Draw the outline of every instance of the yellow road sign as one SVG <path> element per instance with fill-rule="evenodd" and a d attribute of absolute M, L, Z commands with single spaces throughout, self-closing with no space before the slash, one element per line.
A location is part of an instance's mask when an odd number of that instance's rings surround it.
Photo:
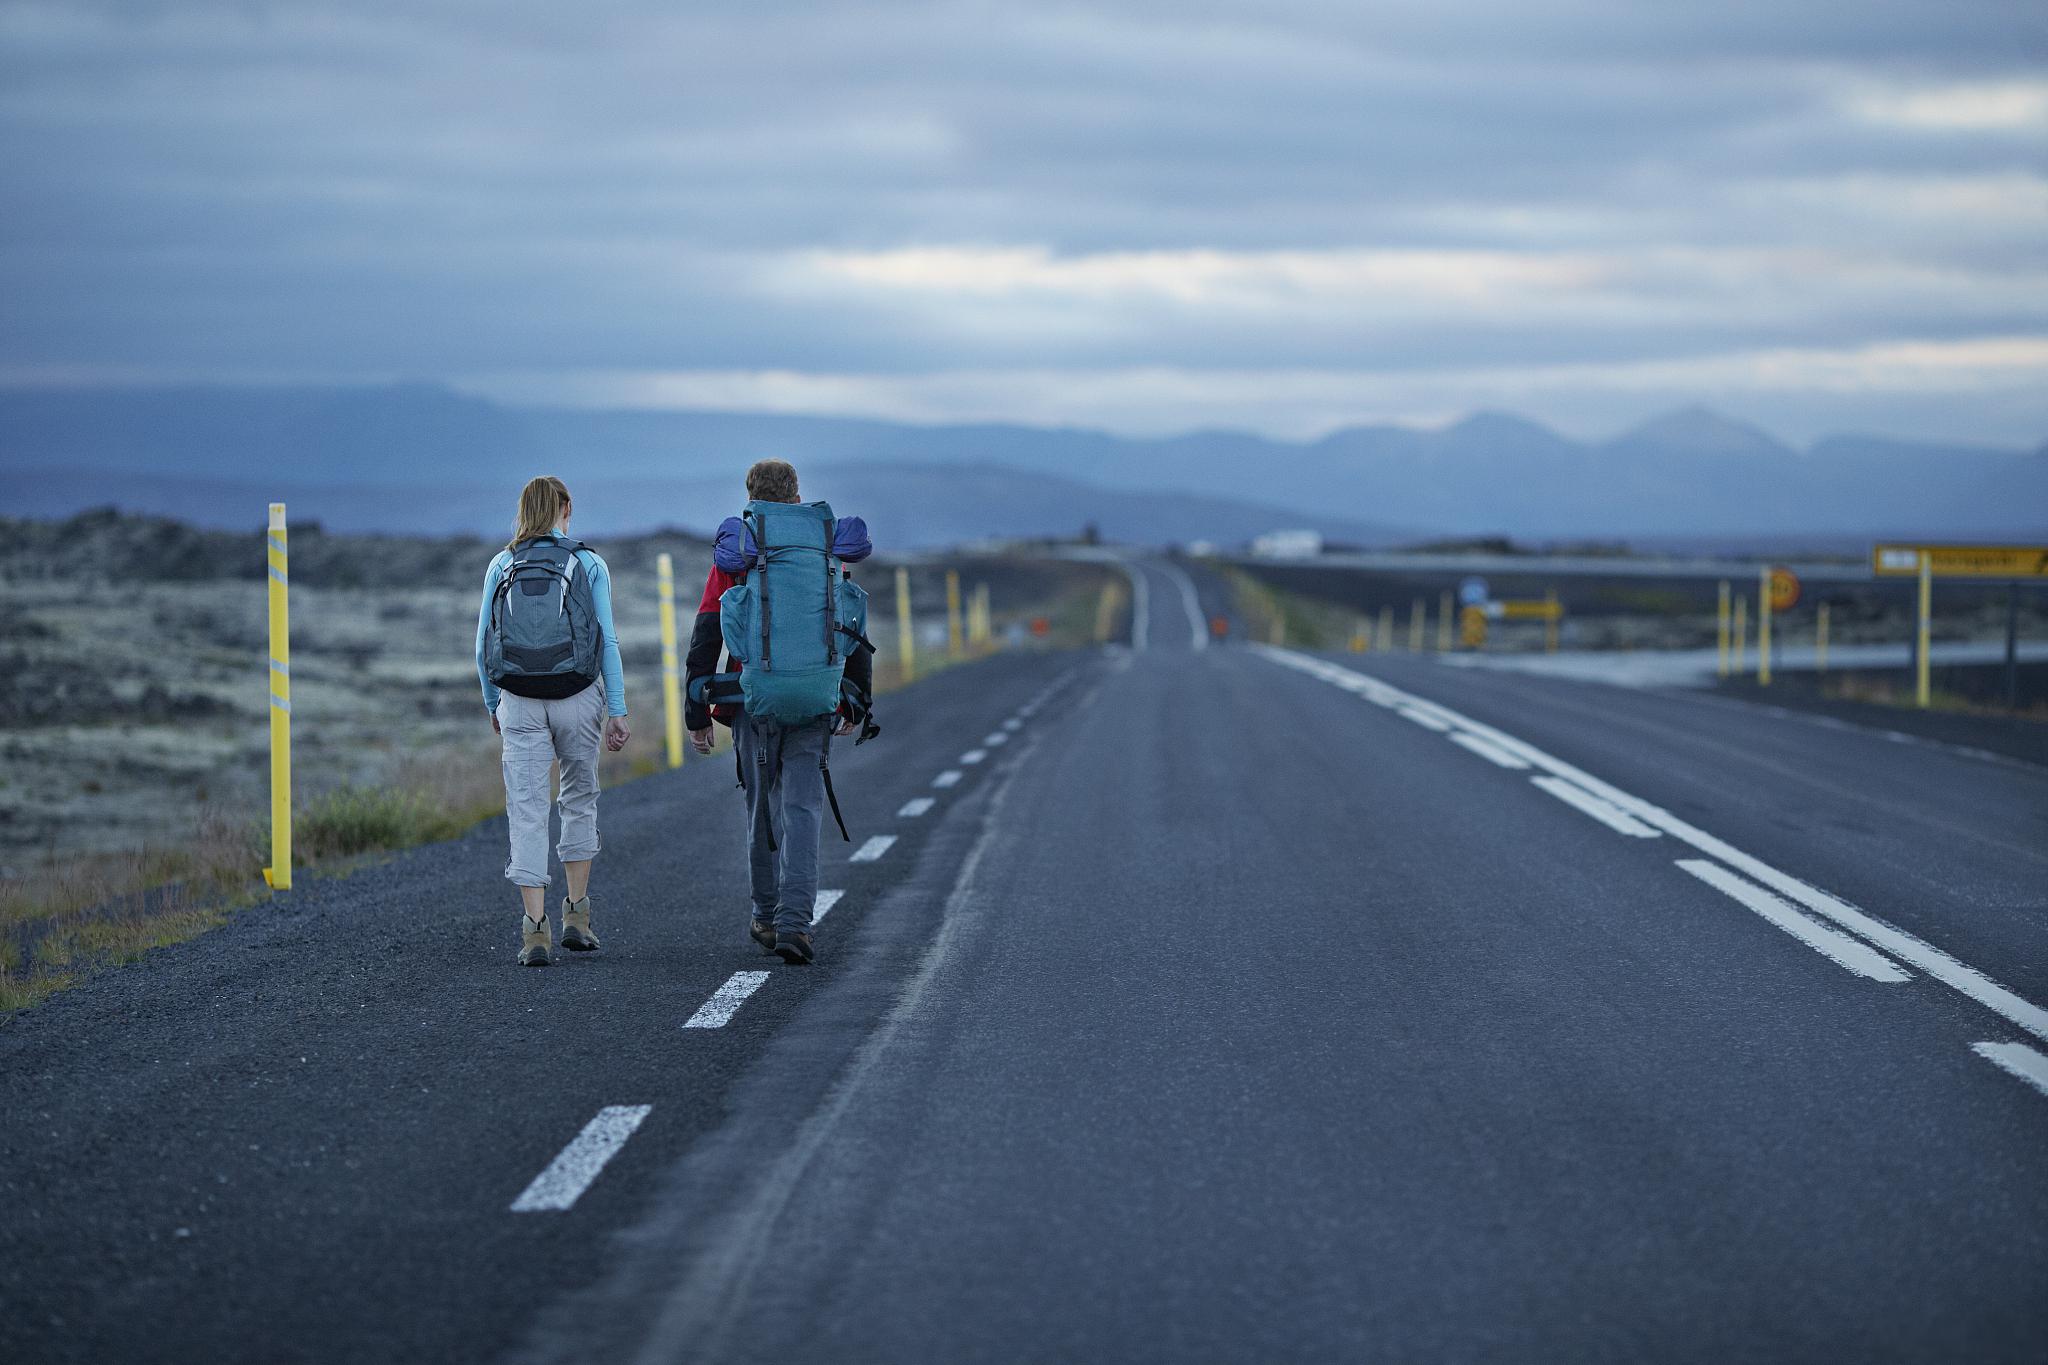
<path fill-rule="evenodd" d="M 2048 577 L 2048 546 L 1974 545 L 1877 545 L 1873 549 L 1873 572 L 1881 576 L 1910 576 L 1919 573 L 1919 556 L 1928 555 L 1933 576 L 2005 578 Z"/>
<path fill-rule="evenodd" d="M 1769 581 L 1770 604 L 1773 611 L 1782 612 L 1791 610 L 1801 598 L 1801 582 L 1790 568 L 1774 567 L 1770 570 Z"/>
<path fill-rule="evenodd" d="M 1522 599 L 1518 600 L 1505 600 L 1490 604 L 1499 608 L 1498 616 L 1502 619 L 1523 619 L 1556 620 L 1563 616 L 1563 605 L 1554 599 Z"/>

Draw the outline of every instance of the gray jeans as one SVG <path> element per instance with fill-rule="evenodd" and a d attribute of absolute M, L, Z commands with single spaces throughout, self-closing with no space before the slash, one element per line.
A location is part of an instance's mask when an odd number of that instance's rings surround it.
<path fill-rule="evenodd" d="M 818 885 L 817 861 L 825 799 L 823 768 L 829 756 L 832 720 L 828 718 L 792 727 L 769 721 L 755 722 L 742 714 L 733 726 L 748 809 L 751 892 L 754 919 L 763 923 L 773 922 L 777 931 L 809 933 Z"/>
<path fill-rule="evenodd" d="M 550 882 L 547 842 L 549 820 L 551 763 L 560 762 L 560 837 L 556 852 L 562 862 L 592 859 L 600 847 L 596 816 L 599 791 L 598 766 L 602 729 L 606 708 L 604 687 L 600 681 L 567 699 L 537 699 L 503 693 L 496 714 L 502 736 L 502 759 L 510 842 L 506 878 L 521 886 L 546 887 Z"/>

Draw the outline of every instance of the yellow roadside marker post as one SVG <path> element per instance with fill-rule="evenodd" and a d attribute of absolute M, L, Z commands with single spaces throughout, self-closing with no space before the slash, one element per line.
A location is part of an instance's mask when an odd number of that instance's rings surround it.
<path fill-rule="evenodd" d="M 1729 580 L 1721 580 L 1718 586 L 1717 605 L 1717 676 L 1726 678 L 1730 671 L 1731 613 L 1731 586 Z"/>
<path fill-rule="evenodd" d="M 1760 686 L 1768 686 L 1771 681 L 1771 631 L 1773 612 L 1773 601 L 1772 568 L 1766 564 L 1760 571 L 1758 621 L 1758 682 Z"/>
<path fill-rule="evenodd" d="M 1366 653 L 1368 642 L 1367 627 L 1362 619 L 1355 624 L 1349 640 L 1350 653 Z"/>
<path fill-rule="evenodd" d="M 1746 619 L 1746 596 L 1739 594 L 1734 598 L 1732 641 L 1733 671 L 1740 676 L 1746 669 L 1747 624 Z"/>
<path fill-rule="evenodd" d="M 1117 617 L 1122 607 L 1122 584 L 1112 580 L 1102 588 L 1098 603 L 1098 612 L 1095 634 L 1098 643 L 1109 643 L 1113 635 Z"/>
<path fill-rule="evenodd" d="M 1426 609 L 1424 600 L 1419 598 L 1412 601 L 1409 628 L 1408 648 L 1410 652 L 1418 653 L 1422 652 L 1425 637 L 1426 623 Z"/>
<path fill-rule="evenodd" d="M 1818 673 L 1825 673 L 1827 668 L 1830 622 L 1830 608 L 1828 603 L 1822 602 L 1816 608 L 1816 668 Z"/>
<path fill-rule="evenodd" d="M 672 555 L 663 553 L 658 556 L 658 589 L 663 695 L 668 766 L 675 769 L 684 763 L 684 755 L 678 644 L 674 600 Z"/>
<path fill-rule="evenodd" d="M 977 647 L 987 647 L 992 641 L 992 624 L 990 618 L 988 585 L 979 582 L 970 593 L 969 626 L 970 645 Z"/>
<path fill-rule="evenodd" d="M 1460 611 L 1460 630 L 1462 647 L 1484 651 L 1488 634 L 1488 616 L 1484 605 L 1468 604 Z"/>
<path fill-rule="evenodd" d="M 948 646 L 949 656 L 957 660 L 963 653 L 963 633 L 962 624 L 960 583 L 958 571 L 949 569 L 946 574 L 946 590 L 948 621 Z"/>
<path fill-rule="evenodd" d="M 1391 650 L 1394 646 L 1394 618 L 1392 606 L 1388 605 L 1381 608 L 1375 637 L 1382 649 Z"/>
<path fill-rule="evenodd" d="M 895 569 L 896 603 L 899 643 L 899 660 L 903 683 L 911 682 L 915 676 L 915 649 L 911 607 L 909 575 L 906 566 Z"/>
<path fill-rule="evenodd" d="M 274 891 L 291 889 L 292 849 L 291 722 L 289 663 L 288 568 L 286 506 L 282 503 L 270 503 L 267 534 L 271 773 L 271 864 L 264 869 L 265 880 Z"/>
<path fill-rule="evenodd" d="M 1556 589 L 1552 588 L 1546 591 L 1545 604 L 1547 612 L 1545 630 L 1546 652 L 1554 655 L 1559 650 L 1561 607 Z"/>
<path fill-rule="evenodd" d="M 1931 590 L 1934 558 L 1924 550 L 1919 555 L 1919 581 L 1917 630 L 1916 706 L 1923 709 L 1929 708 L 1931 700 L 1931 674 L 1930 657 L 1931 629 Z"/>
<path fill-rule="evenodd" d="M 1448 653 L 1453 651 L 1453 592 L 1446 590 L 1440 594 L 1437 625 L 1436 648 L 1438 653 Z"/>

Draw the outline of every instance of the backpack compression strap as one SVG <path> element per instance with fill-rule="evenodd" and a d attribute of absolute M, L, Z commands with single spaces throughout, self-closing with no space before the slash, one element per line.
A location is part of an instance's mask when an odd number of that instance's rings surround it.
<path fill-rule="evenodd" d="M 827 666 L 836 665 L 840 660 L 837 648 L 836 616 L 837 576 L 833 551 L 836 531 L 835 518 L 827 517 L 824 523 L 824 547 L 823 558 L 825 577 L 825 641 L 828 653 Z"/>
<path fill-rule="evenodd" d="M 770 646 L 771 607 L 767 572 L 767 546 L 765 536 L 765 520 L 753 511 L 743 511 L 743 525 L 751 519 L 755 545 L 755 580 L 760 602 L 761 643 L 760 662 L 762 672 L 771 671 Z"/>

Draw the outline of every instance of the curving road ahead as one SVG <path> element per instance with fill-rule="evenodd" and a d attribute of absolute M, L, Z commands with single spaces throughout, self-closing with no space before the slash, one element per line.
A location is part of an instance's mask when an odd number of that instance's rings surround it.
<path fill-rule="evenodd" d="M 835 762 L 856 843 L 831 848 L 818 968 L 773 968 L 743 941 L 737 805 L 718 764 L 694 765 L 607 796 L 598 956 L 544 972 L 513 971 L 497 828 L 331 883 L 62 998 L 2 1029 L 0 1297 L 11 1359 L 993 1360 L 1102 1359 L 2041 1360 L 2048 1342 L 2048 770 L 1695 697 L 1442 667 L 1403 656 L 1334 657 L 1203 642 L 1202 619 L 1225 602 L 1199 568 L 1136 562 L 1129 646 L 949 669 L 889 703 L 886 739 Z"/>

